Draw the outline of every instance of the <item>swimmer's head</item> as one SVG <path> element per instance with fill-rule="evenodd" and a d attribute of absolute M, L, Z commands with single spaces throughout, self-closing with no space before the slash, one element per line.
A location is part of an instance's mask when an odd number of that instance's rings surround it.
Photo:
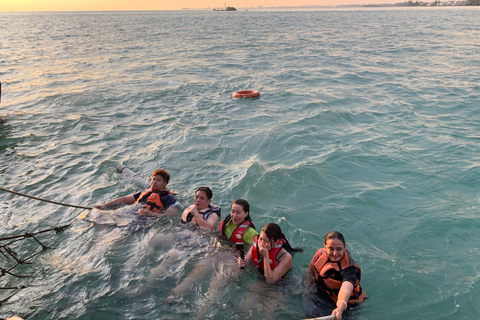
<path fill-rule="evenodd" d="M 340 240 L 343 244 L 344 246 L 345 244 L 345 240 L 343 234 L 337 231 L 332 231 L 325 235 L 324 240 L 324 244 L 327 244 L 327 241 L 332 239 L 336 239 Z"/>
<path fill-rule="evenodd" d="M 207 197 L 207 199 L 212 199 L 213 195 L 213 193 L 209 187 L 203 186 L 201 187 L 200 187 L 196 190 L 195 194 L 197 194 L 199 192 L 205 192 L 205 193 Z"/>
<path fill-rule="evenodd" d="M 156 177 L 154 176 L 159 175 L 162 177 L 166 184 L 168 184 L 170 179 L 170 176 L 167 170 L 161 169 L 157 169 L 152 173 L 152 177 Z"/>
<path fill-rule="evenodd" d="M 242 199 L 237 199 L 232 202 L 232 207 L 235 204 L 242 206 L 244 212 L 249 213 L 250 209 L 249 207 L 249 203 L 246 200 Z"/>
<path fill-rule="evenodd" d="M 195 193 L 194 202 L 195 207 L 199 210 L 202 210 L 206 208 L 210 205 L 213 194 L 210 188 L 208 187 L 203 186 L 203 187 L 198 188 Z"/>
<path fill-rule="evenodd" d="M 250 226 L 255 229 L 255 227 L 249 213 L 250 211 L 249 203 L 246 200 L 242 199 L 237 199 L 232 202 L 231 207 L 231 211 L 230 216 L 232 220 L 233 223 L 237 225 L 243 223 L 244 221 L 248 221 L 250 222 Z"/>
<path fill-rule="evenodd" d="M 152 178 L 150 184 L 151 189 L 155 191 L 160 191 L 165 189 L 169 181 L 170 177 L 167 171 L 162 169 L 158 170 L 155 170 L 152 175 Z"/>
<path fill-rule="evenodd" d="M 262 228 L 261 232 L 262 232 L 267 236 L 270 241 L 274 242 L 280 239 L 285 239 L 285 238 L 279 225 L 274 223 L 268 223 Z"/>

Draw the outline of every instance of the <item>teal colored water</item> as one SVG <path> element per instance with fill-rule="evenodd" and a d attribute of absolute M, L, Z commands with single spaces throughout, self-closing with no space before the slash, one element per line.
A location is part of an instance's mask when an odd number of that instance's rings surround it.
<path fill-rule="evenodd" d="M 270 221 L 278 223 L 292 244 L 306 250 L 295 255 L 293 269 L 280 285 L 264 285 L 252 268 L 222 283 L 212 300 L 211 275 L 201 279 L 173 306 L 165 302 L 174 286 L 194 271 L 215 235 L 186 236 L 178 218 L 161 220 L 139 230 L 111 226 L 100 230 L 81 218 L 88 211 L 50 204 L 0 192 L 0 232 L 5 237 L 72 223 L 66 232 L 38 236 L 52 248 L 15 272 L 34 275 L 24 280 L 9 276 L 0 277 L 1 286 L 26 286 L 0 306 L 0 317 L 17 314 L 29 319 L 189 319 L 195 316 L 214 319 L 272 318 L 297 319 L 331 314 L 331 306 L 322 302 L 315 308 L 303 301 L 302 284 L 307 266 L 328 231 L 339 230 L 345 235 L 348 247 L 363 270 L 361 283 L 369 298 L 358 308 L 346 313 L 344 319 L 476 319 L 480 317 L 480 218 L 480 134 L 480 23 L 478 7 L 446 8 L 355 9 L 308 11 L 240 11 L 232 13 L 207 11 L 145 12 L 1 13 L 0 79 L 3 88 L 0 110 L 4 122 L 0 127 L 0 185 L 4 188 L 55 201 L 89 207 L 139 190 L 139 186 L 115 171 L 120 162 L 145 178 L 156 168 L 167 168 L 172 177 L 169 185 L 184 206 L 192 203 L 194 191 L 203 184 L 213 188 L 213 202 L 221 206 L 224 218 L 233 199 L 247 198 L 257 230 Z M 260 90 L 261 97 L 255 100 L 234 100 L 231 93 L 246 89 Z M 34 245 L 15 246 L 20 255 L 34 252 Z M 151 239 L 158 234 L 168 240 L 153 248 Z M 253 305 L 247 305 L 247 297 L 255 296 L 262 293 Z M 0 301 L 13 291 L 0 290 Z M 10 262 L 1 257 L 0 267 L 6 268 Z M 214 275 L 226 273 L 219 264 Z M 160 268 L 170 258 L 174 263 Z"/>

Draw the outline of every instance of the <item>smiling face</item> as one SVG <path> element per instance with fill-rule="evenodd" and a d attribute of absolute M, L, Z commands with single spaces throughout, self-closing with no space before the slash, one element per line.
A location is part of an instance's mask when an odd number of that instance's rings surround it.
<path fill-rule="evenodd" d="M 208 197 L 205 191 L 200 191 L 200 190 L 196 192 L 194 199 L 194 203 L 195 207 L 199 210 L 203 210 L 203 209 L 207 208 L 211 201 L 211 199 L 208 199 Z"/>
<path fill-rule="evenodd" d="M 161 175 L 157 175 L 153 176 L 151 181 L 150 186 L 154 191 L 160 191 L 164 189 L 167 185 L 167 184 Z"/>
<path fill-rule="evenodd" d="M 334 238 L 327 240 L 324 246 L 327 254 L 330 261 L 335 262 L 336 262 L 340 261 L 345 253 L 346 246 L 341 240 Z"/>
<path fill-rule="evenodd" d="M 231 205 L 231 212 L 230 214 L 233 224 L 238 225 L 244 222 L 246 217 L 248 216 L 248 212 L 245 212 L 243 206 L 235 203 Z"/>

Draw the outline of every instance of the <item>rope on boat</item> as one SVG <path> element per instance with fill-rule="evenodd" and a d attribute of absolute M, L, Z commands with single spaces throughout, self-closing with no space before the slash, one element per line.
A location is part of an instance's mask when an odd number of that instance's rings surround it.
<path fill-rule="evenodd" d="M 91 207 L 87 207 L 74 205 L 57 202 L 40 198 L 24 194 L 10 190 L 0 187 L 0 190 L 14 194 L 41 201 L 55 204 L 65 206 L 83 209 L 91 210 L 93 208 Z"/>
<path fill-rule="evenodd" d="M 0 245 L 0 253 L 6 260 L 10 259 L 14 259 L 14 265 L 8 268 L 4 268 L 0 267 L 0 277 L 8 275 L 13 276 L 19 278 L 26 278 L 30 275 L 19 275 L 12 272 L 12 270 L 21 265 L 26 264 L 31 264 L 30 260 L 44 251 L 51 248 L 42 243 L 35 235 L 44 233 L 54 231 L 58 233 L 63 231 L 71 225 L 69 224 L 32 233 L 26 233 L 22 235 L 12 236 L 0 238 L 0 242 L 3 241 L 8 241 L 10 242 Z M 19 241 L 33 238 L 42 249 L 25 258 L 20 258 L 18 254 L 11 248 L 11 245 Z M 15 290 L 15 292 L 6 298 L 0 301 L 0 307 L 6 301 L 16 294 L 20 289 L 27 288 L 24 286 L 20 286 L 18 287 L 0 287 L 0 290 Z"/>

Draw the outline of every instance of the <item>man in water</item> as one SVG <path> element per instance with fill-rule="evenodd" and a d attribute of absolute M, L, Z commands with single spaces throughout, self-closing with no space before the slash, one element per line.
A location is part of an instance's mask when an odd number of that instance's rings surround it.
<path fill-rule="evenodd" d="M 174 216 L 177 212 L 177 201 L 174 193 L 167 189 L 166 187 L 170 179 L 169 173 L 166 170 L 161 169 L 153 171 L 152 175 L 152 179 L 150 184 L 150 188 L 143 192 L 139 192 L 118 198 L 103 204 L 95 205 L 94 208 L 102 210 L 107 207 L 119 204 L 140 204 L 144 206 L 138 210 L 137 214 L 144 216 L 148 216 L 155 217 L 164 215 L 169 216 Z"/>

